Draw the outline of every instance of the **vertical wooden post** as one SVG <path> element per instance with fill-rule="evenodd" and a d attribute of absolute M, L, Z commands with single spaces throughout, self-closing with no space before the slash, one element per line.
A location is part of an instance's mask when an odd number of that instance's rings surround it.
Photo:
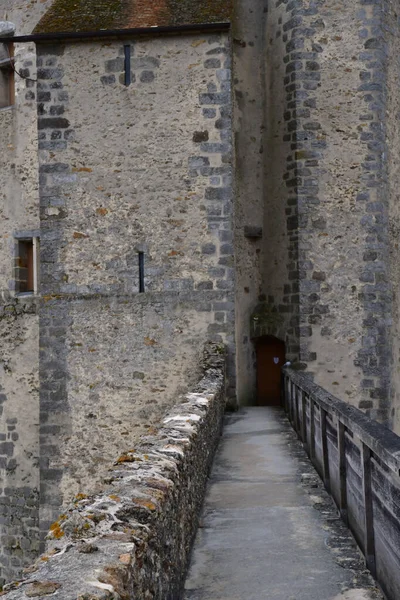
<path fill-rule="evenodd" d="M 283 376 L 283 391 L 284 409 L 286 414 L 288 414 L 288 378 L 284 373 Z"/>
<path fill-rule="evenodd" d="M 321 438 L 323 466 L 323 476 L 325 488 L 327 489 L 328 493 L 330 493 L 330 483 L 329 460 L 328 448 L 327 427 L 327 413 L 321 406 L 320 410 L 321 420 Z"/>
<path fill-rule="evenodd" d="M 306 403 L 306 395 L 304 391 L 301 391 L 301 398 L 302 414 L 301 433 L 302 441 L 305 448 L 307 444 L 307 424 Z"/>
<path fill-rule="evenodd" d="M 285 411 L 285 376 L 283 372 L 281 372 L 281 376 L 280 395 L 280 403 L 281 405 L 284 409 Z"/>
<path fill-rule="evenodd" d="M 298 432 L 298 403 L 297 405 L 298 390 L 297 386 L 294 385 L 293 392 L 294 390 L 293 397 L 293 425 L 296 432 Z"/>
<path fill-rule="evenodd" d="M 374 534 L 373 507 L 372 482 L 371 471 L 371 451 L 369 447 L 362 443 L 361 459 L 363 475 L 363 490 L 365 513 L 364 531 L 365 537 L 364 548 L 364 552 L 366 559 L 366 564 L 372 575 L 376 577 L 375 541 Z"/>
<path fill-rule="evenodd" d="M 294 385 L 292 381 L 290 379 L 289 390 L 290 388 L 289 399 L 289 419 L 292 424 L 293 424 L 293 397 Z"/>
<path fill-rule="evenodd" d="M 301 428 L 300 407 L 300 400 L 302 396 L 302 391 L 301 389 L 297 387 L 296 390 L 296 414 L 297 418 L 296 427 L 299 439 L 301 436 Z"/>
<path fill-rule="evenodd" d="M 315 404 L 312 395 L 309 396 L 310 406 L 310 457 L 311 461 L 315 461 Z"/>
<path fill-rule="evenodd" d="M 347 478 L 346 464 L 345 441 L 345 425 L 338 419 L 337 433 L 338 447 L 339 478 L 339 507 L 341 516 L 347 527 L 348 524 L 347 497 L 347 483 L 346 476 Z"/>

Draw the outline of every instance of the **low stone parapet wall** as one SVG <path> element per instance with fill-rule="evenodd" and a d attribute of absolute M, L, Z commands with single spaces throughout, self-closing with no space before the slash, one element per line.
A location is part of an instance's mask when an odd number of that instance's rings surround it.
<path fill-rule="evenodd" d="M 180 596 L 186 573 L 191 548 L 205 491 L 208 474 L 220 436 L 225 405 L 225 355 L 219 346 L 206 348 L 204 362 L 204 376 L 195 388 L 166 415 L 159 430 L 143 438 L 136 448 L 127 449 L 117 460 L 110 471 L 105 492 L 92 497 L 79 495 L 51 527 L 47 552 L 31 567 L 25 571 L 25 580 L 7 585 L 4 597 L 11 600 L 48 596 L 64 600 L 177 600 Z"/>
<path fill-rule="evenodd" d="M 284 392 L 285 407 L 289 417 L 312 461 L 337 505 L 343 519 L 351 530 L 365 556 L 367 566 L 381 586 L 388 600 L 398 600 L 400 596 L 400 437 L 376 421 L 372 420 L 358 409 L 342 401 L 312 382 L 306 374 L 290 369 L 284 369 Z"/>

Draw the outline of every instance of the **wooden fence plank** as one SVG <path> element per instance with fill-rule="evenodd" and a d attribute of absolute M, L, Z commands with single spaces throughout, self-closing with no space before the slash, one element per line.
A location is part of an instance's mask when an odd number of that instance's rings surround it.
<path fill-rule="evenodd" d="M 364 525 L 365 544 L 364 551 L 366 559 L 366 564 L 372 575 L 376 577 L 375 539 L 374 533 L 373 510 L 372 477 L 371 479 L 371 449 L 363 443 L 361 456 L 362 460 L 363 482 L 363 490 L 365 514 Z"/>
<path fill-rule="evenodd" d="M 348 525 L 347 496 L 347 471 L 346 464 L 345 441 L 345 433 L 346 429 L 343 423 L 339 419 L 338 421 L 337 429 L 338 447 L 339 480 L 339 507 L 341 516 L 346 525 Z"/>
<path fill-rule="evenodd" d="M 328 450 L 327 425 L 327 415 L 326 411 L 320 408 L 321 422 L 321 438 L 323 465 L 323 478 L 325 487 L 330 494 L 330 484 L 329 457 Z"/>
<path fill-rule="evenodd" d="M 307 445 L 307 423 L 306 402 L 306 395 L 304 391 L 300 391 L 301 397 L 302 416 L 301 425 L 301 436 L 304 447 L 308 446 Z"/>

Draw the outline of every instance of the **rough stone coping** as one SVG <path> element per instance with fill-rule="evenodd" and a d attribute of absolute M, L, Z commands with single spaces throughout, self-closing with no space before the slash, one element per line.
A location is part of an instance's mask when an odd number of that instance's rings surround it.
<path fill-rule="evenodd" d="M 11 35 L 9 36 L 14 35 L 16 28 L 15 24 L 9 21 L 0 21 L 0 35 L 4 36 Z"/>
<path fill-rule="evenodd" d="M 177 599 L 186 573 L 191 547 L 197 527 L 199 513 L 204 496 L 206 483 L 214 452 L 220 436 L 225 405 L 225 350 L 218 346 L 209 344 L 204 353 L 204 375 L 193 391 L 185 395 L 183 401 L 167 413 L 160 428 L 151 435 L 143 436 L 138 446 L 121 454 L 110 471 L 107 490 L 89 498 L 80 493 L 49 530 L 47 552 L 38 558 L 35 564 L 24 570 L 24 579 L 6 585 L 1 596 L 10 600 L 49 596 L 64 600 L 116 600 Z"/>
<path fill-rule="evenodd" d="M 371 449 L 373 453 L 381 459 L 383 463 L 399 476 L 400 472 L 400 437 L 386 427 L 374 420 L 370 418 L 357 408 L 337 398 L 313 382 L 309 374 L 289 368 L 283 368 L 284 375 L 306 394 L 314 399 L 314 401 L 332 417 L 337 418 L 365 444 Z"/>

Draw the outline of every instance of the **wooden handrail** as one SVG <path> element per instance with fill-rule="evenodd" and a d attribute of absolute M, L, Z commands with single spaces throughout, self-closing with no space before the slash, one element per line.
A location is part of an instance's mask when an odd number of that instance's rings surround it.
<path fill-rule="evenodd" d="M 287 368 L 283 369 L 284 378 L 303 392 L 321 409 L 331 416 L 336 418 L 350 431 L 354 434 L 389 468 L 398 475 L 400 475 L 400 437 L 383 425 L 371 419 L 358 409 L 344 402 L 314 383 L 306 373 Z M 287 386 L 283 387 L 287 392 Z"/>
<path fill-rule="evenodd" d="M 290 420 L 310 458 L 322 477 L 326 489 L 335 499 L 342 519 L 358 536 L 359 542 L 364 553 L 367 566 L 373 576 L 377 578 L 377 565 L 374 518 L 374 508 L 377 501 L 372 472 L 376 465 L 395 473 L 394 480 L 399 479 L 400 459 L 400 438 L 382 425 L 372 420 L 356 408 L 345 403 L 314 383 L 307 374 L 285 368 L 283 374 L 284 406 Z M 349 457 L 351 450 L 350 442 L 358 447 L 361 483 L 358 487 L 361 509 L 354 512 L 351 520 L 349 519 L 348 474 Z M 319 415 L 319 426 L 317 429 L 315 416 L 316 410 Z M 328 416 L 330 437 L 333 428 L 333 439 L 328 437 Z M 394 485 L 400 491 L 400 479 Z M 319 447 L 318 457 L 315 447 Z M 400 580 L 396 589 L 400 590 Z M 335 449 L 333 456 L 329 454 Z M 387 582 L 382 581 L 384 587 Z"/>

